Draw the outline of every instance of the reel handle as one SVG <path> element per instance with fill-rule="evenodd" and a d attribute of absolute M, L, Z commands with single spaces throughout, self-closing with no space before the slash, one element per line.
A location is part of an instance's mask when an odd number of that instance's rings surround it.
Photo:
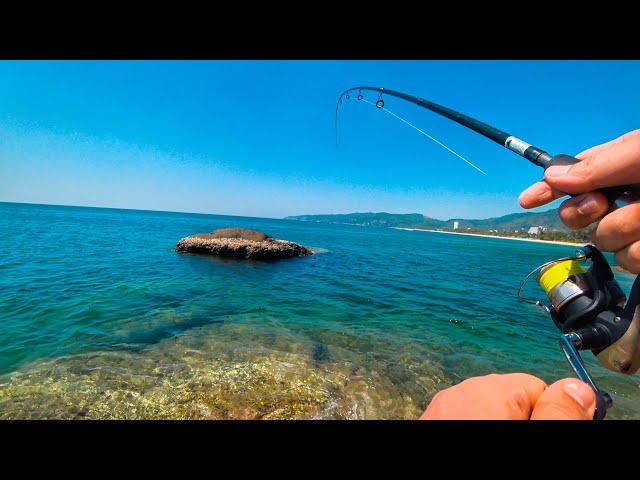
<path fill-rule="evenodd" d="M 616 200 L 626 194 L 633 195 L 636 199 L 640 199 L 640 184 L 617 186 L 604 188 L 599 190 L 607 199 L 612 207 Z M 576 158 L 568 155 L 560 154 L 555 156 L 554 156 L 545 164 L 544 168 L 545 170 L 551 166 L 562 165 L 571 165 L 581 162 Z"/>
<path fill-rule="evenodd" d="M 596 384 L 588 372 L 580 355 L 578 350 L 582 345 L 582 337 L 575 332 L 562 335 L 560 338 L 560 346 L 567 360 L 579 379 L 589 385 L 596 395 L 596 409 L 594 413 L 594 420 L 603 420 L 607 411 L 612 405 L 612 400 L 608 393 L 600 389 Z"/>
<path fill-rule="evenodd" d="M 607 409 L 611 407 L 612 403 L 612 400 L 608 393 L 601 391 L 596 391 L 596 411 L 595 409 L 593 420 L 603 420 L 606 415 Z"/>

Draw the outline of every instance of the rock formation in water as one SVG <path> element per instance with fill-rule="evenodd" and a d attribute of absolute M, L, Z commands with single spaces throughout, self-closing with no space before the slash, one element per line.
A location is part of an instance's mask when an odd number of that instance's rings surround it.
<path fill-rule="evenodd" d="M 308 248 L 288 241 L 272 238 L 258 231 L 235 228 L 222 228 L 208 234 L 200 233 L 181 239 L 175 247 L 175 251 L 222 256 L 236 258 L 267 260 L 313 255 L 313 252 Z"/>

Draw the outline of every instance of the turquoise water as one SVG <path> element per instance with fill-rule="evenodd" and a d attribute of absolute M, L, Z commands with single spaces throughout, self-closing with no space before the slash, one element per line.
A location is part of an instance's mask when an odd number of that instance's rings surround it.
<path fill-rule="evenodd" d="M 550 382 L 572 374 L 557 346 L 558 333 L 541 309 L 517 302 L 514 295 L 522 277 L 538 264 L 574 252 L 574 247 L 390 229 L 210 215 L 0 203 L 0 418 L 416 418 L 438 390 L 470 376 L 498 372 L 528 371 Z M 173 252 L 172 248 L 183 236 L 229 226 L 252 228 L 317 249 L 317 256 L 275 262 L 225 260 Z M 606 372 L 586 353 L 594 377 L 615 399 L 609 418 L 640 418 L 639 379 Z M 632 276 L 618 274 L 625 291 L 631 287 Z M 540 296 L 533 283 L 527 294 Z"/>

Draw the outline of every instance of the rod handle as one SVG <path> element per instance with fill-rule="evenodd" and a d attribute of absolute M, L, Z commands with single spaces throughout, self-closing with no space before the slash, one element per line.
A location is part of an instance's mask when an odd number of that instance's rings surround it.
<path fill-rule="evenodd" d="M 616 201 L 618 199 L 624 195 L 630 195 L 640 200 L 640 184 L 617 186 L 604 188 L 599 190 L 607 199 L 612 206 Z M 551 166 L 560 165 L 571 165 L 581 162 L 576 158 L 568 155 L 560 154 L 559 155 L 553 156 L 546 164 L 544 168 L 545 170 Z"/>

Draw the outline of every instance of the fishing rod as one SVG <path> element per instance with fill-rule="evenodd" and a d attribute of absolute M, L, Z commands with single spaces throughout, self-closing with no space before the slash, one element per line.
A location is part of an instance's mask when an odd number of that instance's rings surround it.
<path fill-rule="evenodd" d="M 350 99 L 352 92 L 358 91 L 356 98 L 361 101 L 365 98 L 361 91 L 371 91 L 380 93 L 375 105 L 379 110 L 385 107 L 383 95 L 394 97 L 410 102 L 453 121 L 476 132 L 528 160 L 535 165 L 541 167 L 545 170 L 551 166 L 560 165 L 570 165 L 580 162 L 577 158 L 564 154 L 552 155 L 544 150 L 529 143 L 517 137 L 460 112 L 425 99 L 401 92 L 381 87 L 360 86 L 350 88 L 341 93 L 336 106 L 335 119 L 336 131 L 339 108 L 343 98 Z M 640 184 L 604 188 L 600 190 L 611 204 L 621 197 L 629 193 L 640 198 Z"/>
<path fill-rule="evenodd" d="M 596 395 L 596 410 L 593 419 L 602 419 L 613 403 L 609 394 L 599 388 L 587 370 L 578 350 L 590 350 L 602 366 L 615 372 L 632 376 L 640 367 L 640 275 L 635 278 L 628 300 L 615 279 L 613 272 L 604 255 L 593 245 L 587 244 L 576 252 L 574 256 L 557 259 L 541 265 L 525 276 L 517 292 L 517 297 L 541 307 L 550 315 L 555 325 L 561 331 L 560 346 L 567 360 L 578 377 L 592 388 Z M 398 98 L 415 104 L 449 119 L 474 131 L 508 149 L 545 170 L 553 165 L 572 165 L 580 162 L 577 158 L 563 154 L 553 155 L 521 139 L 462 113 L 430 101 L 405 93 L 379 87 L 361 86 L 345 90 L 338 99 L 335 118 L 336 132 L 339 107 L 343 98 L 350 99 L 352 92 L 358 91 L 357 100 L 365 100 L 362 91 L 376 91 L 379 95 L 374 105 L 379 109 L 385 109 L 384 95 Z M 622 196 L 628 200 L 640 198 L 640 184 L 604 188 L 599 190 L 608 200 L 612 209 Z M 534 273 L 538 273 L 538 283 L 546 294 L 550 303 L 529 300 L 521 296 L 523 285 Z M 591 266 L 586 270 L 582 267 L 581 262 L 591 261 Z"/>

